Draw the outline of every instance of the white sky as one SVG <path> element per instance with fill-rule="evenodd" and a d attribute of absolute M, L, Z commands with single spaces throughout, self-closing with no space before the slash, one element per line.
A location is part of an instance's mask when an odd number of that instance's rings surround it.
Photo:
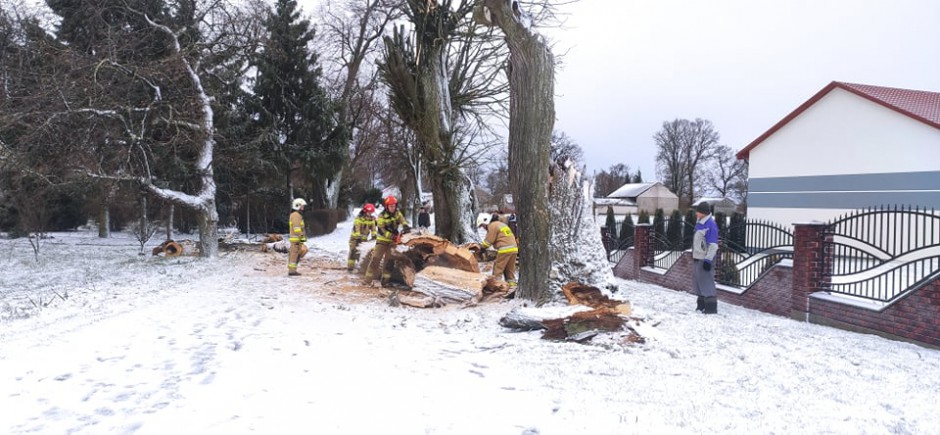
<path fill-rule="evenodd" d="M 548 32 L 556 43 L 555 54 L 566 53 L 563 69 L 557 73 L 556 128 L 565 131 L 584 148 L 589 170 L 602 170 L 618 162 L 641 168 L 647 182 L 655 177 L 655 149 L 652 138 L 664 122 L 677 118 L 712 120 L 724 143 L 738 151 L 833 80 L 940 92 L 940 0 L 694 0 L 582 0 L 564 8 L 570 15 L 563 32 Z"/>
<path fill-rule="evenodd" d="M 648 339 L 646 344 L 622 345 L 618 335 L 596 337 L 596 346 L 542 341 L 539 332 L 511 332 L 497 323 L 516 303 L 489 303 L 470 308 L 448 307 L 437 309 L 391 308 L 380 298 L 337 289 L 330 284 L 353 278 L 343 270 L 350 224 L 347 220 L 332 234 L 307 241 L 322 268 L 308 258 L 301 261 L 302 277 L 286 277 L 286 254 L 226 253 L 216 260 L 138 256 L 137 242 L 125 232 L 100 240 L 94 230 L 55 234 L 45 241 L 37 263 L 26 239 L 0 239 L 0 434 L 307 434 L 330 435 L 384 434 L 511 435 L 750 433 L 936 433 L 940 420 L 936 400 L 940 385 L 940 351 L 821 326 L 720 303 L 717 316 L 695 313 L 693 295 L 620 279 L 618 297 L 633 303 L 636 330 Z"/>

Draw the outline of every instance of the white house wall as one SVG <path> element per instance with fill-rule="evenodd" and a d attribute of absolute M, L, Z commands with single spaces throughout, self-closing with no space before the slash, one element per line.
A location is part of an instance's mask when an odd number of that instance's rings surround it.
<path fill-rule="evenodd" d="M 765 219 L 787 224 L 815 220 L 825 221 L 851 210 L 880 205 L 913 205 L 940 208 L 940 134 L 940 130 L 839 88 L 835 88 L 749 152 L 749 170 L 748 218 Z"/>

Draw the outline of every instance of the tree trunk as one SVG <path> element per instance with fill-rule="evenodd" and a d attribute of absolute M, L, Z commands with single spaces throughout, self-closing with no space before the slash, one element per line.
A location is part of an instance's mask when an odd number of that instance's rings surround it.
<path fill-rule="evenodd" d="M 175 212 L 175 204 L 169 204 L 167 216 L 166 227 L 166 236 L 165 240 L 173 240 L 173 224 Z"/>
<path fill-rule="evenodd" d="M 108 203 L 103 203 L 99 212 L 98 227 L 98 238 L 110 238 L 110 211 Z"/>
<path fill-rule="evenodd" d="M 472 224 L 476 204 L 472 184 L 459 168 L 454 167 L 450 172 L 429 177 L 431 183 L 435 209 L 435 234 L 457 244 L 479 241 L 479 236 Z"/>
<path fill-rule="evenodd" d="M 421 99 L 427 103 L 421 105 L 416 132 L 421 151 L 421 155 L 427 163 L 429 181 L 431 185 L 435 203 L 435 224 L 436 234 L 457 244 L 479 240 L 478 234 L 473 230 L 474 214 L 476 203 L 472 183 L 460 167 L 453 160 L 453 156 L 447 155 L 454 149 L 452 104 L 448 83 L 448 78 L 442 45 L 437 45 L 426 53 L 426 61 L 419 65 L 418 90 Z"/>
<path fill-rule="evenodd" d="M 520 261 L 518 297 L 541 304 L 551 300 L 550 282 L 551 258 L 548 251 L 551 234 L 548 200 L 550 142 L 555 120 L 554 103 L 554 58 L 545 40 L 530 28 L 531 18 L 522 10 L 518 1 L 496 0 L 484 0 L 483 4 L 489 9 L 492 23 L 500 27 L 506 36 L 510 51 L 510 99 L 509 162 L 510 182 L 518 218 L 520 245 Z"/>

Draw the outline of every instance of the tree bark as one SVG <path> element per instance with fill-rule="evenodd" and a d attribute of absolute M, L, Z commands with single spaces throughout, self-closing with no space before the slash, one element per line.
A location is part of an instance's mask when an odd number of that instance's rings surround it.
<path fill-rule="evenodd" d="M 545 40 L 530 29 L 531 19 L 523 10 L 517 0 L 484 0 L 483 4 L 489 11 L 492 22 L 504 32 L 510 51 L 510 69 L 509 73 L 510 91 L 509 164 L 511 188 L 518 218 L 520 245 L 520 263 L 518 297 L 541 304 L 551 300 L 550 281 L 551 259 L 548 242 L 551 235 L 548 199 L 550 142 L 555 120 L 554 103 L 554 58 Z"/>

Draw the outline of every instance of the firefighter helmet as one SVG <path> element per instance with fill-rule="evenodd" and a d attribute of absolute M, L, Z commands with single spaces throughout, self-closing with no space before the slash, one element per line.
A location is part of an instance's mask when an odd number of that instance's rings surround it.
<path fill-rule="evenodd" d="M 397 205 L 398 202 L 394 195 L 390 195 L 385 199 L 384 204 L 387 207 L 391 205 Z"/>
<path fill-rule="evenodd" d="M 362 209 L 365 213 L 371 214 L 375 212 L 375 208 L 373 204 L 369 203 L 366 203 Z"/>
<path fill-rule="evenodd" d="M 295 210 L 299 210 L 303 207 L 307 205 L 306 201 L 301 198 L 297 198 L 293 200 L 292 205 L 292 209 Z"/>

